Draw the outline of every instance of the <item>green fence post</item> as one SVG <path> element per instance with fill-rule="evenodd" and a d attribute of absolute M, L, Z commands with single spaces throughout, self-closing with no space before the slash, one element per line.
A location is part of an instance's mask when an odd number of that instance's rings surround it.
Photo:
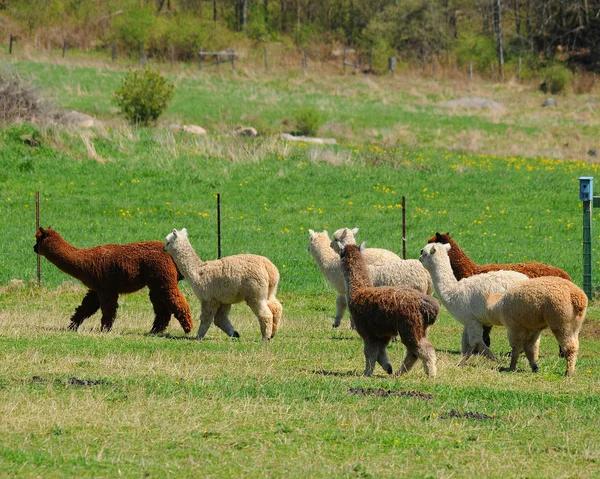
<path fill-rule="evenodd" d="M 593 194 L 593 177 L 580 177 L 580 191 L 579 196 L 583 203 L 583 289 L 588 298 L 592 299 L 592 211 L 594 199 Z"/>

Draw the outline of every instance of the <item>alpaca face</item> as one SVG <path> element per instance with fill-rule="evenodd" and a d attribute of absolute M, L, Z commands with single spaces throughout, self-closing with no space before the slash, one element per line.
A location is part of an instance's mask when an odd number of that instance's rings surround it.
<path fill-rule="evenodd" d="M 308 249 L 308 251 L 312 253 L 314 248 L 317 244 L 321 244 L 321 245 L 325 244 L 329 245 L 330 241 L 328 234 L 326 230 L 322 232 L 316 232 L 309 228 L 310 239 Z"/>
<path fill-rule="evenodd" d="M 186 228 L 184 228 L 181 230 L 172 229 L 174 230 L 166 236 L 166 242 L 163 248 L 164 251 L 171 253 L 173 250 L 178 237 L 187 237 L 188 235 Z"/>
<path fill-rule="evenodd" d="M 341 254 L 341 249 L 340 244 L 343 246 L 350 244 L 356 244 L 355 236 L 359 230 L 358 228 L 348 229 L 350 228 L 343 228 L 338 230 L 333 234 L 333 238 L 330 244 L 330 246 L 336 253 Z"/>
<path fill-rule="evenodd" d="M 421 250 L 421 254 L 418 260 L 429 270 L 435 261 L 435 259 L 441 256 L 447 256 L 447 252 L 451 249 L 449 244 L 434 243 L 429 243 Z"/>
<path fill-rule="evenodd" d="M 33 248 L 35 253 L 38 254 L 43 254 L 42 250 L 39 249 L 41 245 L 43 250 L 43 243 L 46 238 L 48 238 L 48 231 L 41 227 L 39 227 L 39 228 L 35 235 L 36 242 Z"/>

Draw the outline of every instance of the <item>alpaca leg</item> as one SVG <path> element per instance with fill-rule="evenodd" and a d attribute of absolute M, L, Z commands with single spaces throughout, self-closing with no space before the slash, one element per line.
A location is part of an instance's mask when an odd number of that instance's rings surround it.
<path fill-rule="evenodd" d="M 217 310 L 214 317 L 214 321 L 215 325 L 225 332 L 228 336 L 238 338 L 240 337 L 239 333 L 235 330 L 229 319 L 229 314 L 231 310 L 231 305 L 226 305 L 222 304 Z"/>
<path fill-rule="evenodd" d="M 273 296 L 268 302 L 268 306 L 271 311 L 273 318 L 273 322 L 272 333 L 271 338 L 273 338 L 281 325 L 282 311 L 282 306 L 280 302 Z"/>
<path fill-rule="evenodd" d="M 406 354 L 403 362 L 400 368 L 396 374 L 400 376 L 410 371 L 418 359 L 418 356 L 414 347 L 410 347 L 406 346 Z"/>
<path fill-rule="evenodd" d="M 523 332 L 519 329 L 511 328 L 507 330 L 507 335 L 509 343 L 511 347 L 511 360 L 509 370 L 512 371 L 516 371 L 518 359 L 521 353 L 524 349 L 523 340 Z"/>
<path fill-rule="evenodd" d="M 101 331 L 109 332 L 112 328 L 117 313 L 118 305 L 118 294 L 110 292 L 103 292 L 98 294 L 100 302 L 100 307 L 102 312 L 101 325 Z"/>
<path fill-rule="evenodd" d="M 262 336 L 263 340 L 266 341 L 272 337 L 273 333 L 273 315 L 270 309 L 269 309 L 267 300 L 260 300 L 258 301 L 253 301 L 247 302 L 248 305 L 257 317 L 259 322 Z"/>
<path fill-rule="evenodd" d="M 385 340 L 379 340 L 379 350 L 377 356 L 377 361 L 388 374 L 392 374 L 393 371 L 387 355 L 387 347 L 391 339 Z"/>
<path fill-rule="evenodd" d="M 483 340 L 483 326 L 478 321 L 472 320 L 467 326 L 468 341 L 472 352 L 477 350 L 489 359 L 495 361 L 496 359 L 494 355 L 491 351 L 485 344 Z"/>
<path fill-rule="evenodd" d="M 464 326 L 463 331 L 461 338 L 461 353 L 464 357 L 466 355 L 470 348 L 469 347 L 469 341 L 467 328 L 468 327 Z"/>
<path fill-rule="evenodd" d="M 71 318 L 71 322 L 68 328 L 69 330 L 76 331 L 85 319 L 96 313 L 100 307 L 100 301 L 98 295 L 95 291 L 89 290 L 83 299 L 81 304 L 76 308 L 75 312 Z"/>
<path fill-rule="evenodd" d="M 202 340 L 206 334 L 213 321 L 213 319 L 220 305 L 210 302 L 201 302 L 200 324 L 197 335 L 197 340 Z"/>
<path fill-rule="evenodd" d="M 161 303 L 165 305 L 169 316 L 164 324 L 164 326 L 158 322 L 158 316 L 156 316 L 154 324 L 151 333 L 162 332 L 166 328 L 170 319 L 170 314 L 173 314 L 180 324 L 187 335 L 193 328 L 193 320 L 189 305 L 185 297 L 180 291 L 176 284 L 175 287 L 165 291 L 161 289 L 160 296 Z"/>
<path fill-rule="evenodd" d="M 167 328 L 171 315 L 169 309 L 163 301 L 163 294 L 158 290 L 149 290 L 149 297 L 154 309 L 155 319 L 151 331 L 152 334 L 161 333 Z"/>
<path fill-rule="evenodd" d="M 579 332 L 578 328 L 575 332 L 570 331 L 558 330 L 553 329 L 552 331 L 560 345 L 567 363 L 566 375 L 569 376 L 574 372 L 578 354 L 579 346 L 578 334 Z"/>
<path fill-rule="evenodd" d="M 490 334 L 492 329 L 492 326 L 483 326 L 483 340 L 485 345 L 489 347 L 491 344 Z"/>
<path fill-rule="evenodd" d="M 336 297 L 336 313 L 333 325 L 334 328 L 336 328 L 340 325 L 344 315 L 347 307 L 345 295 L 341 294 Z"/>
<path fill-rule="evenodd" d="M 539 343 L 542 331 L 541 330 L 536 332 L 527 332 L 524 341 L 524 347 L 526 356 L 530 364 L 531 368 L 534 373 L 538 372 L 539 368 L 536 361 L 537 361 L 539 354 Z"/>
<path fill-rule="evenodd" d="M 376 341 L 370 338 L 363 338 L 364 344 L 364 353 L 366 364 L 365 368 L 364 375 L 369 377 L 372 376 L 377 360 L 379 353 L 379 346 Z"/>
<path fill-rule="evenodd" d="M 427 375 L 431 377 L 435 377 L 437 373 L 437 369 L 436 364 L 437 360 L 435 350 L 433 346 L 427 338 L 423 338 L 419 343 L 418 347 L 417 352 L 418 357 L 422 360 L 425 371 Z"/>

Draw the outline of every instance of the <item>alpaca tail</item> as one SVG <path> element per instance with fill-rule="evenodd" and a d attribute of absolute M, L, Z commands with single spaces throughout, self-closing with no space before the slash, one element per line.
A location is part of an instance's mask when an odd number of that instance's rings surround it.
<path fill-rule="evenodd" d="M 268 281 L 268 298 L 270 299 L 275 298 L 277 291 L 278 284 L 280 277 L 279 271 L 275 265 L 269 261 L 266 261 L 266 268 L 269 280 Z"/>
<path fill-rule="evenodd" d="M 440 309 L 438 301 L 433 297 L 428 295 L 424 295 L 422 299 L 422 307 L 421 311 L 425 326 L 426 327 L 433 325 L 435 322 L 439 313 L 439 309 Z"/>
<path fill-rule="evenodd" d="M 577 289 L 573 288 L 571 295 L 571 301 L 575 315 L 578 318 L 582 321 L 585 317 L 586 312 L 588 304 L 588 300 L 586 295 L 578 287 Z"/>

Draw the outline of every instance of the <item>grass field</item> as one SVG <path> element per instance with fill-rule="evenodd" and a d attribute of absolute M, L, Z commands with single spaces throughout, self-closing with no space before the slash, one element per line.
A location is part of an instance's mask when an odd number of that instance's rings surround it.
<path fill-rule="evenodd" d="M 449 231 L 470 256 L 479 263 L 539 260 L 562 267 L 581 285 L 582 226 L 577 177 L 596 174 L 597 164 L 516 155 L 442 148 L 437 141 L 454 130 L 458 136 L 486 130 L 512 139 L 506 148 L 528 152 L 539 126 L 520 127 L 516 114 L 498 122 L 488 113 L 436 116 L 440 112 L 422 92 L 413 97 L 389 81 L 334 78 L 343 96 L 327 86 L 327 78 L 265 79 L 178 77 L 178 95 L 165 121 L 208 122 L 219 132 L 198 138 L 161 129 L 130 129 L 114 119 L 107 97 L 122 72 L 74 66 L 24 62 L 15 66 L 51 91 L 60 105 L 100 115 L 108 127 L 85 131 L 27 125 L 7 126 L 0 133 L 0 387 L 0 477 L 19 477 L 383 477 L 597 477 L 600 472 L 599 420 L 600 308 L 592 301 L 581 337 L 580 357 L 574 377 L 563 379 L 565 366 L 552 335 L 543 335 L 538 374 L 531 373 L 523 357 L 515 374 L 499 371 L 508 365 L 506 334 L 500 327 L 493 330 L 492 349 L 500 357 L 498 365 L 478 357 L 459 368 L 460 326 L 444 309 L 429 334 L 438 354 L 438 378 L 427 379 L 420 364 L 402 379 L 386 376 L 379 367 L 373 378 L 363 378 L 362 342 L 345 321 L 338 331 L 331 328 L 335 297 L 308 254 L 308 231 L 357 225 L 367 245 L 402 252 L 402 196 L 406 196 L 407 256 L 415 257 L 434 231 Z M 36 191 L 41 192 L 41 225 L 51 225 L 76 246 L 163 238 L 173 228 L 186 227 L 199 254 L 206 259 L 217 257 L 216 194 L 222 195 L 222 254 L 252 252 L 269 256 L 281 270 L 280 298 L 284 306 L 284 323 L 276 339 L 262 344 L 257 322 L 244 305 L 235 306 L 231 318 L 242 339 L 231 340 L 213 326 L 203 342 L 192 341 L 173 321 L 167 335 L 149 336 L 153 313 L 145 291 L 121 298 L 114 331 L 100 335 L 98 316 L 88 319 L 77 335 L 63 330 L 86 290 L 42 258 L 42 288 L 35 286 L 36 258 L 33 253 Z M 251 112 L 267 132 L 277 131 L 283 116 L 305 100 L 319 104 L 332 115 L 323 132 L 342 131 L 340 146 L 317 147 L 264 137 L 254 140 L 231 139 L 226 131 Z M 421 142 L 388 144 L 383 132 L 401 124 Z M 577 130 L 577 118 L 556 116 L 558 136 Z M 193 92 L 216 97 L 206 113 L 194 108 Z M 401 363 L 403 347 L 395 342 L 388 353 L 396 370 Z M 186 283 L 180 283 L 196 318 L 200 306 Z M 581 132 L 582 144 L 598 132 L 595 127 Z M 498 90 L 498 97 L 516 96 L 510 86 Z M 228 115 L 220 116 L 218 103 L 228 105 Z M 452 87 L 442 85 L 444 99 L 451 96 Z M 533 100 L 523 94 L 521 112 Z M 248 104 L 239 104 L 253 92 L 258 96 Z M 370 127 L 378 131 L 368 143 Z"/>

